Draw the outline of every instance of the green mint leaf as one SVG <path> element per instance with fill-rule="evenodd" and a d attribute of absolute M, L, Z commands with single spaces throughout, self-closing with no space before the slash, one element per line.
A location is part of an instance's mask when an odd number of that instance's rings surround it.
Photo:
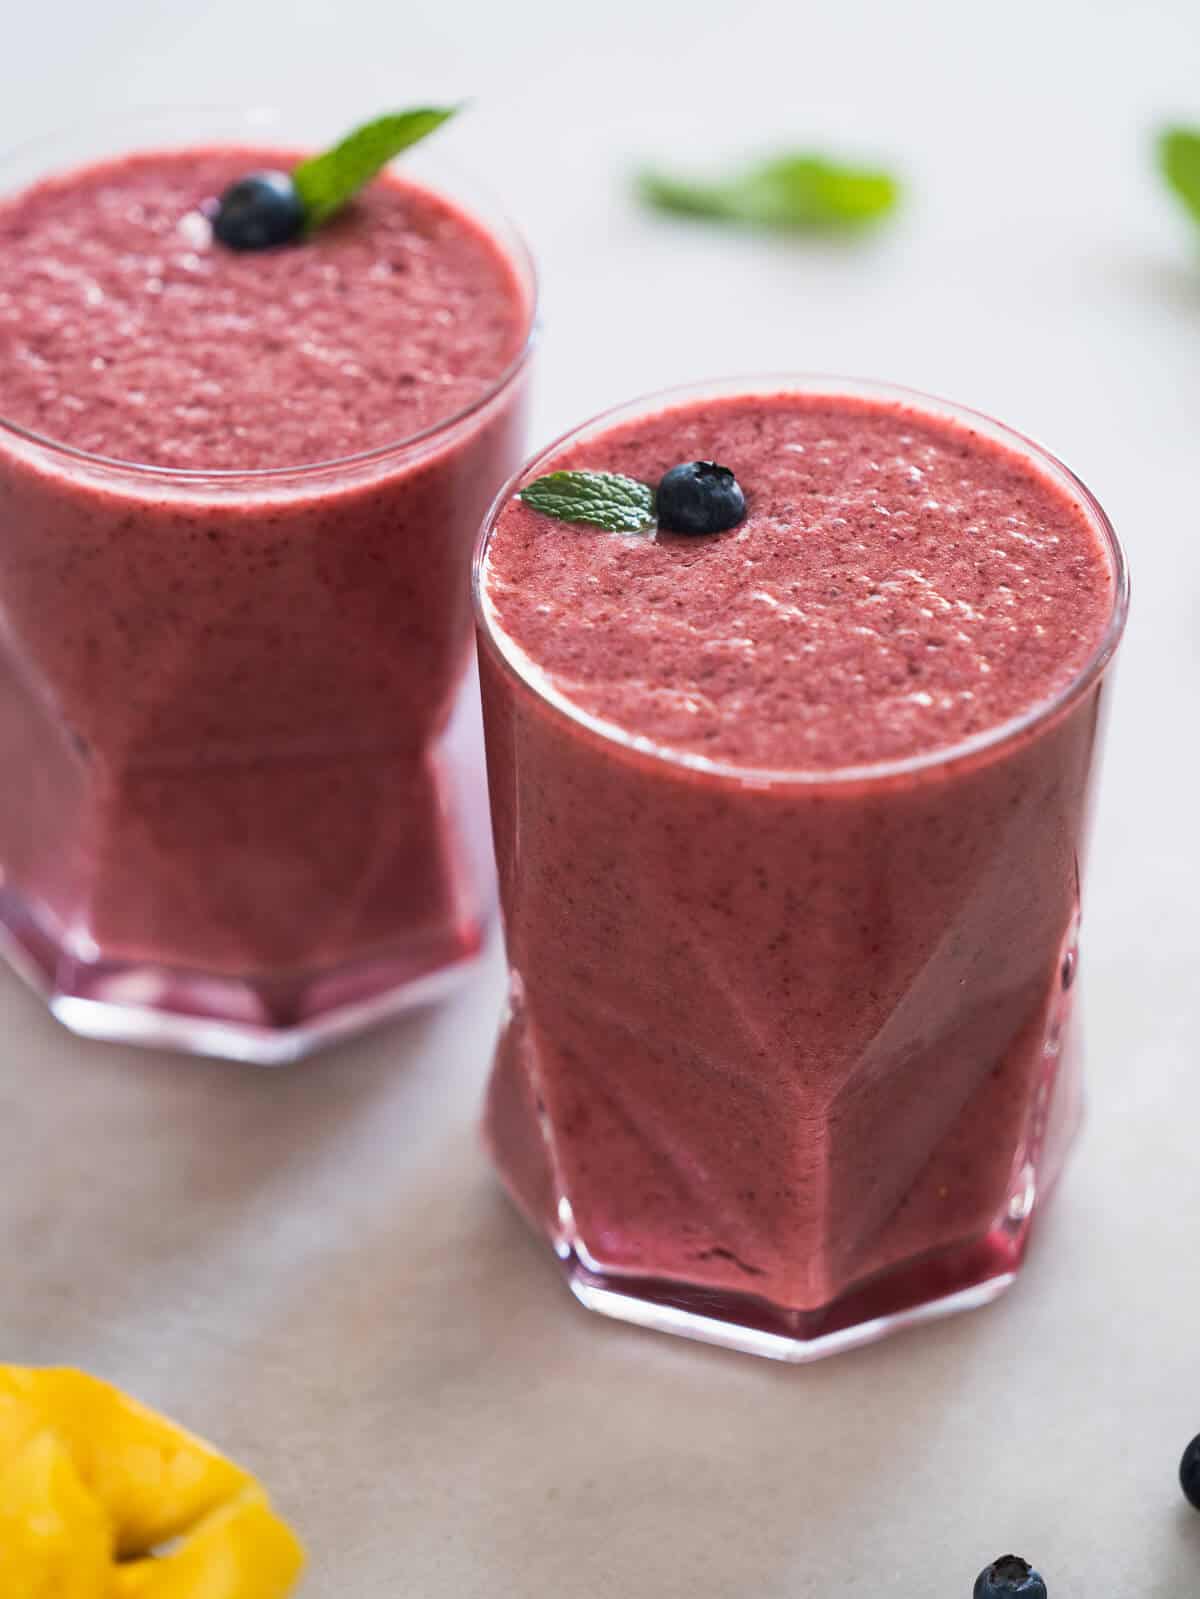
<path fill-rule="evenodd" d="M 661 210 L 708 219 L 783 229 L 828 230 L 858 226 L 881 219 L 896 207 L 900 194 L 899 182 L 887 172 L 845 165 L 814 154 L 787 154 L 767 161 L 724 179 L 707 182 L 682 180 L 654 171 L 645 171 L 637 182 L 643 201 Z"/>
<path fill-rule="evenodd" d="M 1166 180 L 1196 221 L 1200 222 L 1200 129 L 1173 127 L 1163 130 L 1159 137 L 1158 146 L 1159 163 Z"/>
<path fill-rule="evenodd" d="M 383 116 L 359 127 L 326 152 L 303 161 L 291 176 L 305 211 L 308 228 L 319 227 L 335 214 L 395 156 L 433 132 L 451 117 L 458 108 L 423 108 Z"/>
<path fill-rule="evenodd" d="M 533 481 L 520 491 L 522 501 L 541 513 L 562 521 L 587 523 L 615 532 L 633 533 L 643 531 L 654 525 L 654 491 L 649 485 L 623 475 L 584 470 L 554 472 Z"/>

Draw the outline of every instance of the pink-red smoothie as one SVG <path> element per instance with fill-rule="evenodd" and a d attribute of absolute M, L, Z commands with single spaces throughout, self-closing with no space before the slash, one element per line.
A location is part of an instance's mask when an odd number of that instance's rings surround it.
<path fill-rule="evenodd" d="M 451 201 L 397 175 L 374 182 L 335 222 L 292 247 L 239 255 L 214 241 L 204 208 L 235 177 L 296 160 L 277 150 L 219 147 L 137 154 L 42 181 L 0 207 L 0 564 L 0 910 L 49 988 L 289 1027 L 333 998 L 364 998 L 463 959 L 478 947 L 486 894 L 460 835 L 460 775 L 447 741 L 470 650 L 468 548 L 490 496 L 519 458 L 531 288 L 521 265 L 490 231 Z"/>
<path fill-rule="evenodd" d="M 739 527 L 707 538 L 621 533 L 550 519 L 514 497 L 497 514 L 479 560 L 481 650 L 492 806 L 512 984 L 489 1100 L 488 1134 L 506 1184 L 586 1285 L 806 1341 L 1005 1277 L 1018 1262 L 1033 1201 L 1057 1171 L 1078 1107 L 1069 1050 L 1081 853 L 1100 699 L 1096 662 L 1123 602 L 1114 548 L 1085 492 L 1018 443 L 898 397 L 786 392 L 697 399 L 592 430 L 535 464 L 621 472 L 652 484 L 677 462 L 712 458 L 735 470 L 749 508 Z"/>

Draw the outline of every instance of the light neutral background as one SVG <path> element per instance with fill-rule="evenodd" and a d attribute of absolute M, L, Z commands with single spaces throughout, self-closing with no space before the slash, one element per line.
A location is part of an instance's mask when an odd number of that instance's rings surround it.
<path fill-rule="evenodd" d="M 967 1594 L 978 1567 L 1009 1546 L 1038 1560 L 1056 1598 L 1177 1599 L 1200 1588 L 1200 1519 L 1183 1508 L 1173 1479 L 1180 1450 L 1200 1425 L 1200 850 L 1196 835 L 1200 677 L 1200 239 L 1162 198 L 1147 154 L 1150 129 L 1166 115 L 1200 115 L 1200 17 L 1192 0 L 1008 0 L 1008 4 L 689 0 L 401 5 L 380 0 L 65 0 L 22 11 L 0 60 L 0 143 L 123 103 L 314 102 L 348 120 L 435 96 L 472 96 L 476 109 L 445 137 L 448 151 L 491 178 L 536 248 L 546 285 L 537 436 L 650 386 L 735 370 L 828 369 L 905 381 L 979 405 L 1048 441 L 1093 485 L 1128 542 L 1135 578 L 1135 612 L 1122 661 L 1086 917 L 1084 958 L 1092 1108 L 1084 1141 L 1017 1288 L 996 1307 L 815 1368 L 785 1369 L 588 1320 L 498 1197 L 475 1141 L 475 1117 L 503 980 L 498 951 L 461 1001 L 280 1075 L 81 1044 L 56 1029 L 14 981 L 0 974 L 0 1358 L 81 1363 L 164 1405 L 257 1467 L 313 1547 L 312 1599 L 609 1599 L 765 1599 Z M 626 178 L 640 157 L 702 164 L 784 141 L 821 143 L 898 163 L 912 194 L 899 224 L 858 248 L 726 236 L 638 214 Z"/>

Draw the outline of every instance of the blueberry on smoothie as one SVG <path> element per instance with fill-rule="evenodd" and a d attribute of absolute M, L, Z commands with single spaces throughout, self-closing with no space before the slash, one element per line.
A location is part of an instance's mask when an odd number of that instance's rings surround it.
<path fill-rule="evenodd" d="M 254 251 L 272 248 L 292 241 L 302 232 L 305 222 L 305 211 L 291 177 L 282 171 L 259 171 L 233 182 L 222 192 L 213 220 L 213 230 L 217 239 L 229 248 L 239 251 Z"/>
<path fill-rule="evenodd" d="M 215 236 L 221 243 L 237 251 L 261 251 L 285 244 L 319 228 L 332 218 L 397 155 L 428 136 L 455 114 L 456 108 L 423 107 L 385 115 L 357 127 L 333 146 L 300 162 L 291 174 L 276 170 L 257 170 L 234 182 L 222 193 L 212 218 Z"/>
<path fill-rule="evenodd" d="M 657 520 L 660 528 L 670 532 L 693 536 L 708 535 L 731 529 L 743 520 L 746 510 L 744 494 L 732 470 L 711 461 L 696 461 L 678 465 L 668 470 L 659 483 L 656 495 Z"/>

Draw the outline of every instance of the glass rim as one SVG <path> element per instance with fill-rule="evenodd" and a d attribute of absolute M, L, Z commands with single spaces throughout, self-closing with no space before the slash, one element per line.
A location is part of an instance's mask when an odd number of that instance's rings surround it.
<path fill-rule="evenodd" d="M 879 783 L 965 764 L 1018 743 L 1066 713 L 1103 676 L 1121 640 L 1128 615 L 1130 580 L 1124 549 L 1108 516 L 1090 489 L 1062 459 L 1037 440 L 979 410 L 939 396 L 891 382 L 832 374 L 767 373 L 673 385 L 605 409 L 563 432 L 529 458 L 502 487 L 490 507 L 477 538 L 472 565 L 472 592 L 478 634 L 508 671 L 544 705 L 621 753 L 698 777 L 752 787 L 836 787 Z M 493 615 L 484 582 L 488 545 L 500 514 L 522 485 L 556 454 L 593 431 L 701 398 L 769 397 L 785 393 L 891 400 L 936 417 L 974 426 L 1052 475 L 1077 498 L 1108 554 L 1113 574 L 1112 605 L 1102 634 L 1084 662 L 1058 691 L 1014 716 L 963 739 L 907 755 L 841 767 L 753 766 L 714 758 L 633 733 L 617 723 L 587 712 L 529 668 L 538 666 L 510 639 Z"/>
<path fill-rule="evenodd" d="M 522 232 L 502 205 L 494 202 L 489 186 L 464 173 L 465 184 L 491 207 L 495 224 L 480 216 L 468 202 L 460 207 L 495 238 L 527 294 L 522 343 L 513 358 L 481 394 L 455 411 L 411 433 L 360 452 L 279 466 L 237 468 L 172 467 L 91 452 L 0 414 L 0 434 L 97 471 L 165 485 L 188 486 L 247 484 L 257 487 L 370 466 L 450 434 L 492 404 L 521 377 L 537 345 L 540 329 L 540 282 L 535 260 Z M 157 119 L 186 121 L 187 117 L 240 119 L 248 130 L 273 128 L 285 117 L 304 113 L 288 106 L 178 106 L 142 104 L 79 119 L 0 149 L 0 175 L 22 157 L 53 148 L 75 132 L 142 125 Z M 25 180 L 25 185 L 89 165 L 84 159 Z M 430 164 L 450 176 L 459 176 L 457 164 L 435 156 Z M 412 185 L 459 205 L 459 201 L 416 179 Z M 429 153 L 422 151 L 413 158 L 429 162 Z M 496 224 L 507 236 L 499 237 Z"/>

